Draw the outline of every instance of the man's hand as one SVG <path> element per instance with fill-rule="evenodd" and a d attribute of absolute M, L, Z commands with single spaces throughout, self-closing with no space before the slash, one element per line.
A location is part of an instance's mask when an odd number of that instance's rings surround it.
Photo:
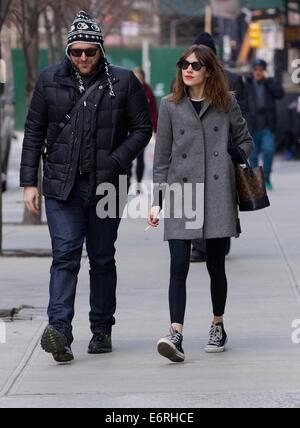
<path fill-rule="evenodd" d="M 32 213 L 38 215 L 40 211 L 40 197 L 39 192 L 37 187 L 25 187 L 24 190 L 24 195 L 23 197 L 26 208 Z"/>

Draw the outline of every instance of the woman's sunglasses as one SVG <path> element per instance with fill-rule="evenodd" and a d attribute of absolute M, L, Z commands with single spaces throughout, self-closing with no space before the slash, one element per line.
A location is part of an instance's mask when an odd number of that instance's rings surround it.
<path fill-rule="evenodd" d="M 191 63 L 186 60 L 180 60 L 178 64 L 181 70 L 187 70 L 191 64 L 193 70 L 196 71 L 200 71 L 203 66 L 204 68 L 204 65 L 199 62 L 193 62 Z"/>
<path fill-rule="evenodd" d="M 79 49 L 69 49 L 70 54 L 75 57 L 81 57 L 84 52 L 87 57 L 93 57 L 97 54 L 98 50 L 98 46 L 97 48 Z"/>

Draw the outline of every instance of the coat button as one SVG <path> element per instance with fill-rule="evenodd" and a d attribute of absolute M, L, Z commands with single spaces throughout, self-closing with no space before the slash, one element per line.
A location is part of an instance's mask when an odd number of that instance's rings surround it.
<path fill-rule="evenodd" d="M 219 152 L 217 151 L 215 151 L 214 154 L 215 157 L 218 157 L 219 156 Z"/>
<path fill-rule="evenodd" d="M 188 158 L 187 157 L 187 154 L 183 154 L 182 157 L 184 159 Z"/>
<path fill-rule="evenodd" d="M 185 177 L 183 179 L 184 184 L 185 183 L 189 180 Z"/>
<path fill-rule="evenodd" d="M 184 129 L 181 129 L 180 132 L 181 135 L 184 135 L 185 131 Z"/>
<path fill-rule="evenodd" d="M 215 126 L 214 129 L 215 132 L 218 132 L 219 131 L 219 127 L 217 126 Z"/>
<path fill-rule="evenodd" d="M 219 175 L 215 174 L 214 177 L 215 180 L 218 180 L 219 179 Z"/>

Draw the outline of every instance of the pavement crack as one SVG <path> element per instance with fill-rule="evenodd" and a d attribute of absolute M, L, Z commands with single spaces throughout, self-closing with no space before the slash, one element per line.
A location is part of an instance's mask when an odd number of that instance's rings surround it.
<path fill-rule="evenodd" d="M 265 212 L 266 217 L 273 231 L 274 236 L 283 259 L 285 263 L 289 278 L 291 287 L 296 297 L 297 302 L 299 307 L 300 307 L 300 285 L 298 282 L 292 266 L 289 260 L 286 249 L 285 249 L 284 245 L 279 236 L 279 233 L 274 223 L 271 218 L 268 214 L 269 213 Z"/>
<path fill-rule="evenodd" d="M 0 398 L 8 396 L 10 392 L 17 382 L 21 376 L 23 372 L 27 366 L 33 355 L 35 350 L 39 344 L 40 338 L 46 324 L 44 320 L 40 325 L 37 331 L 26 350 L 21 361 L 12 374 L 8 379 L 6 383 L 0 392 Z"/>

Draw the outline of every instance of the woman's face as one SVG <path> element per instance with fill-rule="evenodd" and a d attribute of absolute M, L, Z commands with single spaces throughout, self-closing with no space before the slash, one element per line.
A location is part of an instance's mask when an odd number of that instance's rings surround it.
<path fill-rule="evenodd" d="M 191 63 L 195 63 L 199 64 L 199 62 L 195 54 L 193 53 L 187 57 L 185 61 L 186 61 L 190 64 L 187 69 L 182 69 L 182 76 L 184 84 L 189 87 L 201 86 L 204 85 L 206 79 L 208 75 L 207 70 L 205 66 L 202 66 L 200 70 L 198 71 L 197 71 L 193 69 Z"/>

